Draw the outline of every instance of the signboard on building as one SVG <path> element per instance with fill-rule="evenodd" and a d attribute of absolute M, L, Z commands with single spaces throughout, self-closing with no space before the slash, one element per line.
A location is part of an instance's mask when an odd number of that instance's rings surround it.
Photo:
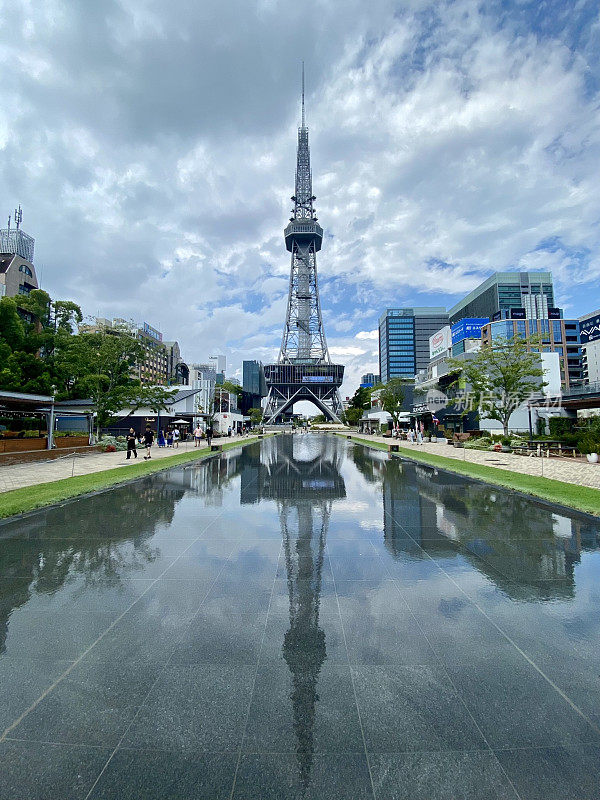
<path fill-rule="evenodd" d="M 490 321 L 487 317 L 485 318 L 465 318 L 454 324 L 451 329 L 452 337 L 452 345 L 456 344 L 460 341 L 467 339 L 477 339 L 481 338 L 481 328 Z"/>
<path fill-rule="evenodd" d="M 163 338 L 162 333 L 155 329 L 146 322 L 143 322 L 143 330 L 144 334 L 151 338 L 155 339 L 156 341 L 161 342 Z"/>
<path fill-rule="evenodd" d="M 491 320 L 492 322 L 500 320 L 502 317 L 502 312 L 499 310 L 492 315 Z"/>
<path fill-rule="evenodd" d="M 305 375 L 301 378 L 303 383 L 333 383 L 333 376 L 313 376 Z"/>
<path fill-rule="evenodd" d="M 450 349 L 452 345 L 451 330 L 449 325 L 445 326 L 439 331 L 429 338 L 430 359 L 433 359 Z"/>
<path fill-rule="evenodd" d="M 526 319 L 526 312 L 525 308 L 520 308 L 515 307 L 510 309 L 510 318 L 514 320 L 515 319 L 519 320 L 520 319 Z"/>
<path fill-rule="evenodd" d="M 548 310 L 548 319 L 552 320 L 556 320 L 561 319 L 561 309 L 559 308 L 555 308 L 549 307 Z"/>
<path fill-rule="evenodd" d="M 581 344 L 600 339 L 600 313 L 580 323 Z"/>

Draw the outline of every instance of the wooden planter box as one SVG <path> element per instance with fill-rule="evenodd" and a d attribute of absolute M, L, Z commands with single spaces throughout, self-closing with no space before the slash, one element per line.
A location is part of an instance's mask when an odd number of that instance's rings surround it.
<path fill-rule="evenodd" d="M 0 439 L 0 453 L 9 453 L 42 450 L 47 448 L 46 437 L 42 438 L 26 438 L 4 439 Z"/>
<path fill-rule="evenodd" d="M 78 436 L 54 437 L 55 448 L 68 448 L 85 446 L 89 445 L 89 438 L 86 434 L 82 436 Z"/>

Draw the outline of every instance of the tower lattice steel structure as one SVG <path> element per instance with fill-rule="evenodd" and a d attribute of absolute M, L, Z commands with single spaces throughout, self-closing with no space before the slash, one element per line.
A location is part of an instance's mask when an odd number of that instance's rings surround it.
<path fill-rule="evenodd" d="M 307 127 L 305 121 L 304 85 L 304 67 L 302 73 L 302 106 L 301 125 L 298 130 L 297 162 L 292 216 L 284 232 L 286 247 L 291 254 L 291 268 L 287 311 L 278 363 L 265 366 L 265 376 L 269 390 L 264 419 L 270 424 L 291 410 L 294 403 L 304 400 L 312 401 L 330 421 L 340 422 L 342 408 L 339 389 L 343 379 L 344 366 L 331 363 L 324 331 L 318 288 L 316 254 L 321 249 L 323 230 L 318 222 L 313 203 L 316 199 L 312 192 L 312 179 Z"/>

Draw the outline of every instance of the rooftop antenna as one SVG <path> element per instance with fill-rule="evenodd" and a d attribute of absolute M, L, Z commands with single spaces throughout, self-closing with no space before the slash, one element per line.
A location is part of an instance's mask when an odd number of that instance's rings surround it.
<path fill-rule="evenodd" d="M 10 232 L 11 220 L 11 215 L 9 215 L 8 220 L 8 232 Z"/>
<path fill-rule="evenodd" d="M 15 213 L 14 215 L 17 231 L 20 227 L 20 225 L 22 221 L 22 210 L 20 205 L 19 203 L 18 209 L 15 209 Z"/>
<path fill-rule="evenodd" d="M 302 61 L 302 122 L 301 127 L 304 128 L 305 126 L 305 82 L 304 65 L 304 61 Z"/>

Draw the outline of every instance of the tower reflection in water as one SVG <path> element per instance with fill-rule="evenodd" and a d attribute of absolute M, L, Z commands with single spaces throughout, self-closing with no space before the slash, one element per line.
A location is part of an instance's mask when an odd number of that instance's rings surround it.
<path fill-rule="evenodd" d="M 327 655 L 325 634 L 318 624 L 327 533 L 333 500 L 346 498 L 345 484 L 340 472 L 343 450 L 335 437 L 292 436 L 284 435 L 263 441 L 262 448 L 247 448 L 248 463 L 241 470 L 241 498 L 243 504 L 273 499 L 277 505 L 282 537 L 285 571 L 289 601 L 289 626 L 283 641 L 283 655 L 292 676 L 291 700 L 301 785 L 309 787 L 314 748 L 314 726 L 319 674 Z"/>

